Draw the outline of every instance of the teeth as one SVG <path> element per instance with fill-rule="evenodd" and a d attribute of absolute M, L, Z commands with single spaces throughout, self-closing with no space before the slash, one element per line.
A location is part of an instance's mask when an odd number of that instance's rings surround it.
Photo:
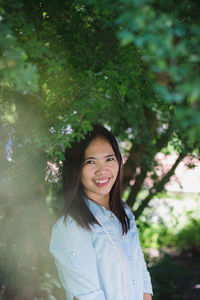
<path fill-rule="evenodd" d="M 107 179 L 105 180 L 96 180 L 96 183 L 101 183 L 99 184 L 105 183 L 109 180 Z"/>

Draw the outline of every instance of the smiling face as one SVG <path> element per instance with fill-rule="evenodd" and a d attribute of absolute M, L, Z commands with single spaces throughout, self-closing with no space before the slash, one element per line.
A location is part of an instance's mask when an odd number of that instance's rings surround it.
<path fill-rule="evenodd" d="M 113 149 L 111 145 L 107 139 L 102 137 L 97 137 L 92 140 L 88 147 L 86 148 L 83 166 L 82 168 L 81 179 L 86 196 L 90 199 L 95 201 L 99 204 L 109 209 L 109 195 L 113 185 L 115 182 L 119 169 L 119 165 Z"/>

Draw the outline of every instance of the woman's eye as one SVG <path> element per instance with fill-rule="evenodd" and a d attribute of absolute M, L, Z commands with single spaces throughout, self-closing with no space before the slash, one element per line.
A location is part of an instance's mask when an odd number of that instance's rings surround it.
<path fill-rule="evenodd" d="M 107 157 L 107 161 L 113 161 L 115 159 L 112 157 L 108 158 Z"/>
<path fill-rule="evenodd" d="M 85 164 L 93 164 L 95 162 L 91 160 L 88 161 L 86 161 Z"/>

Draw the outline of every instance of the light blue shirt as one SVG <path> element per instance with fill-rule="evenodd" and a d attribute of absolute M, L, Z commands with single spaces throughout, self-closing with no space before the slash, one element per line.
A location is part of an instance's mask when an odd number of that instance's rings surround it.
<path fill-rule="evenodd" d="M 149 273 L 147 270 L 139 240 L 138 232 L 136 226 L 134 217 L 130 208 L 126 205 L 126 212 L 130 220 L 130 229 L 127 234 L 122 235 L 122 228 L 121 224 L 115 215 L 110 211 L 86 198 L 86 202 L 94 216 L 103 224 L 104 229 L 98 225 L 94 225 L 91 232 L 84 229 L 77 225 L 76 221 L 68 215 L 65 224 L 62 216 L 53 227 L 50 245 L 50 251 L 54 257 L 60 279 L 66 293 L 66 300 L 73 300 L 73 296 L 81 300 L 122 300 L 126 299 L 125 290 L 127 290 L 127 300 L 143 300 L 143 293 L 152 293 L 152 287 Z M 119 254 L 125 270 L 126 288 L 124 284 L 122 268 L 119 258 Z M 111 243 L 108 234 L 112 240 Z M 117 250 L 113 246 L 112 241 Z"/>

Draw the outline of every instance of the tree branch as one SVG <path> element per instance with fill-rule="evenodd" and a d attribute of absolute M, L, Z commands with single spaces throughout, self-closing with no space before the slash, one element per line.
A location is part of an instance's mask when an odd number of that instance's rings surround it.
<path fill-rule="evenodd" d="M 128 187 L 131 179 L 134 179 L 133 175 L 136 171 L 136 168 L 140 166 L 141 170 L 140 174 L 136 175 L 135 178 L 135 182 L 133 187 L 131 187 L 131 191 L 129 195 L 127 200 L 127 204 L 131 207 L 133 206 L 137 197 L 139 191 L 140 191 L 144 181 L 146 177 L 147 172 L 151 170 L 151 164 L 148 165 L 148 168 L 141 160 L 142 150 L 144 151 L 141 144 L 141 151 L 133 151 L 133 147 L 131 150 L 130 155 L 125 165 L 123 185 L 123 190 Z M 172 125 L 170 124 L 166 132 L 161 136 L 159 140 L 157 140 L 155 151 L 152 155 L 152 159 L 153 161 L 153 156 L 161 150 L 168 142 L 171 135 L 172 129 Z M 135 162 L 134 160 L 135 157 Z"/>
<path fill-rule="evenodd" d="M 141 171 L 141 173 L 136 176 L 134 186 L 132 188 L 127 200 L 127 204 L 131 207 L 133 207 L 134 204 L 138 193 L 141 189 L 141 187 L 146 177 L 146 175 L 148 170 L 149 169 L 145 168 Z"/>
<path fill-rule="evenodd" d="M 164 176 L 160 181 L 155 183 L 153 187 L 149 190 L 149 192 L 148 196 L 144 199 L 140 205 L 134 213 L 136 219 L 141 215 L 143 211 L 148 205 L 150 201 L 155 195 L 157 193 L 162 191 L 165 185 L 169 180 L 170 178 L 174 173 L 174 172 L 178 165 L 183 159 L 187 154 L 185 153 L 180 153 L 180 154 L 172 167 Z"/>

